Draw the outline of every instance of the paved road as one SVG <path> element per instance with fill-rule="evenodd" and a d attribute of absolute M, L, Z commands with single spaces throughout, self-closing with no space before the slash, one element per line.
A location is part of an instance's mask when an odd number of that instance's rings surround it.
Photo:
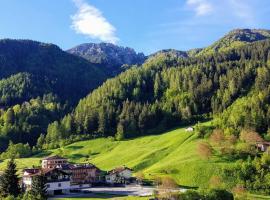
<path fill-rule="evenodd" d="M 124 187 L 96 187 L 84 189 L 81 191 L 89 191 L 95 193 L 103 193 L 116 195 L 133 196 L 150 196 L 152 195 L 154 190 L 155 190 L 155 187 L 150 187 L 132 186 L 128 186 Z"/>
<path fill-rule="evenodd" d="M 136 186 L 117 187 L 97 187 L 82 189 L 82 193 L 72 194 L 57 196 L 57 198 L 78 197 L 90 197 L 90 196 L 95 194 L 96 193 L 103 194 L 107 194 L 119 196 L 151 196 L 156 188 L 154 187 L 138 186 L 134 185 Z M 179 189 L 179 191 L 187 191 L 184 189 Z M 88 194 L 83 193 L 86 192 L 92 192 Z"/>

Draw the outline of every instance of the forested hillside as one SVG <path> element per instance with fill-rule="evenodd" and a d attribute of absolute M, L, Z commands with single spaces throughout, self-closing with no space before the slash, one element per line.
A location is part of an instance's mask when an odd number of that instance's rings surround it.
<path fill-rule="evenodd" d="M 249 113 L 241 113 L 241 126 L 233 127 L 233 133 L 238 134 L 242 127 L 247 127 L 254 128 L 261 133 L 264 133 L 268 128 L 268 96 L 270 45 L 269 39 L 245 45 L 241 47 L 236 47 L 228 51 L 186 59 L 164 54 L 159 55 L 149 59 L 141 68 L 133 68 L 106 82 L 87 97 L 81 100 L 73 113 L 66 116 L 60 123 L 56 122 L 49 126 L 46 141 L 51 144 L 56 140 L 67 138 L 73 135 L 92 135 L 93 137 L 100 136 L 116 136 L 117 139 L 129 138 L 156 132 L 178 125 L 191 122 L 195 120 L 202 119 L 212 115 L 216 116 L 222 113 L 239 98 L 243 97 L 250 108 L 250 97 L 252 93 L 256 98 L 260 98 L 260 102 L 254 99 L 254 106 Z M 230 121 L 224 120 L 219 120 L 217 126 L 226 127 L 231 127 Z M 238 114 L 230 112 L 231 108 L 227 111 L 220 118 L 231 117 Z M 261 114 L 261 121 L 254 125 L 250 122 L 258 121 L 256 117 Z M 246 117 L 251 117 L 251 120 L 245 120 Z M 257 95 L 259 90 L 261 95 Z"/>
<path fill-rule="evenodd" d="M 64 101 L 68 101 L 71 103 L 76 103 L 76 101 L 88 93 L 91 89 L 95 88 L 105 80 L 105 72 L 96 66 L 78 57 L 68 54 L 55 45 L 36 42 L 28 40 L 8 40 L 0 40 L 0 75 L 1 83 L 1 106 L 10 106 L 42 95 L 48 93 L 52 93 L 60 97 Z"/>
<path fill-rule="evenodd" d="M 234 48 L 240 47 L 251 43 L 257 41 L 268 39 L 270 39 L 270 32 L 269 30 L 261 29 L 236 29 L 234 30 L 233 30 L 227 34 L 222 38 L 213 44 L 208 47 L 195 52 L 195 56 L 207 55 L 220 52 L 224 52 L 232 50 Z M 190 53 L 192 54 L 192 50 Z"/>
<path fill-rule="evenodd" d="M 88 62 L 83 59 L 65 52 L 55 45 L 42 43 L 28 40 L 13 40 L 8 39 L 4 40 L 0 40 L 0 105 L 1 109 L 0 114 L 0 151 L 5 150 L 10 140 L 16 143 L 21 142 L 35 145 L 37 139 L 41 133 L 45 133 L 47 128 L 48 124 L 63 117 L 73 106 L 77 104 L 78 100 L 83 97 L 103 82 L 107 77 L 105 71 L 97 66 Z"/>

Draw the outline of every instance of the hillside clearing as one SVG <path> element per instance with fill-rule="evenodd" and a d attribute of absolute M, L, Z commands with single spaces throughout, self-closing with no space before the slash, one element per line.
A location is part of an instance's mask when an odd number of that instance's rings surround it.
<path fill-rule="evenodd" d="M 69 161 L 78 163 L 87 162 L 93 163 L 103 170 L 109 170 L 118 166 L 125 165 L 131 168 L 136 172 L 143 171 L 146 177 L 151 179 L 157 176 L 171 176 L 176 180 L 178 184 L 184 186 L 197 187 L 202 186 L 206 187 L 211 176 L 219 174 L 223 166 L 235 164 L 233 163 L 214 156 L 208 160 L 203 160 L 198 157 L 196 147 L 201 140 L 197 138 L 195 132 L 186 132 L 184 127 L 182 127 L 165 133 L 160 135 L 147 136 L 125 141 L 115 141 L 111 138 L 102 138 L 74 143 L 65 147 L 48 152 L 47 155 L 52 154 L 57 154 L 69 158 Z M 40 159 L 46 155 L 45 151 L 42 156 L 41 154 L 31 158 L 17 159 L 18 169 L 40 165 Z M 6 161 L 0 164 L 0 170 L 5 167 Z M 204 126 L 210 126 L 212 122 L 203 123 Z"/>

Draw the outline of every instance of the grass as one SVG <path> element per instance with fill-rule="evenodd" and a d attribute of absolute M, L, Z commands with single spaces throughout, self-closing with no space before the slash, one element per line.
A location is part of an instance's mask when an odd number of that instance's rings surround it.
<path fill-rule="evenodd" d="M 69 161 L 78 163 L 85 162 L 89 162 L 93 163 L 103 170 L 109 170 L 118 166 L 125 165 L 131 168 L 136 172 L 143 171 L 146 177 L 151 179 L 156 176 L 171 176 L 176 180 L 178 184 L 185 186 L 196 187 L 202 186 L 207 187 L 209 180 L 212 175 L 218 175 L 223 167 L 227 165 L 233 166 L 235 164 L 231 161 L 227 161 L 214 156 L 209 160 L 203 160 L 199 158 L 196 151 L 196 147 L 200 139 L 197 138 L 194 132 L 186 132 L 184 127 L 182 127 L 165 133 L 160 135 L 145 136 L 140 138 L 124 141 L 114 141 L 108 138 L 102 138 L 74 143 L 63 148 L 54 150 L 50 153 L 55 154 L 61 154 L 69 159 Z M 36 157 L 24 159 L 18 159 L 17 164 L 20 169 L 34 165 L 40 165 L 41 156 L 36 156 Z M 5 167 L 6 161 L 0 164 L 0 170 Z M 205 126 L 210 125 L 210 122 L 202 124 Z"/>
<path fill-rule="evenodd" d="M 249 196 L 248 194 L 248 199 L 251 200 L 270 200 L 270 196 L 256 195 L 254 195 L 250 194 Z"/>

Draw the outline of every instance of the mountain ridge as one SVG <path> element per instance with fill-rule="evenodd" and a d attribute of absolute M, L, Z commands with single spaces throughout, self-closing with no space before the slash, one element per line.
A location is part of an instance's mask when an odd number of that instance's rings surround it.
<path fill-rule="evenodd" d="M 66 51 L 69 53 L 83 58 L 89 61 L 89 62 L 101 65 L 106 68 L 107 68 L 109 72 L 113 75 L 115 75 L 121 72 L 121 67 L 124 65 L 140 65 L 145 61 L 146 57 L 143 53 L 136 53 L 135 50 L 129 47 L 125 47 L 119 46 L 109 43 L 85 43 L 76 46 Z"/>

